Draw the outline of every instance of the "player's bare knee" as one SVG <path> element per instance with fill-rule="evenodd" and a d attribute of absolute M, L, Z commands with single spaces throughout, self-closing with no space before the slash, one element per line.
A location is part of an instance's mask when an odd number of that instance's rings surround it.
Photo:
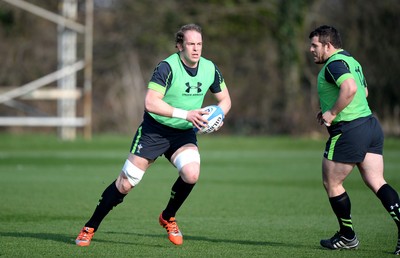
<path fill-rule="evenodd" d="M 123 194 L 128 194 L 129 192 L 133 187 L 129 182 L 127 177 L 125 176 L 124 172 L 121 172 L 119 176 L 116 181 L 116 186 L 119 192 Z"/>
<path fill-rule="evenodd" d="M 185 182 L 191 184 L 195 184 L 197 181 L 199 177 L 200 169 L 200 156 L 198 151 L 194 149 L 186 149 L 177 155 L 173 161 L 173 163 L 178 170 L 180 175 Z"/>
<path fill-rule="evenodd" d="M 199 170 L 192 171 L 190 170 L 183 169 L 183 171 L 180 171 L 179 174 L 183 181 L 189 184 L 194 184 L 198 181 L 200 173 Z"/>
<path fill-rule="evenodd" d="M 199 174 L 191 174 L 187 175 L 181 174 L 181 177 L 183 181 L 189 184 L 193 184 L 197 183 L 199 176 Z"/>
<path fill-rule="evenodd" d="M 128 191 L 137 185 L 141 180 L 145 172 L 137 167 L 132 162 L 127 159 L 122 169 L 122 171 L 121 175 L 122 181 L 121 186 L 125 191 L 128 190 Z"/>

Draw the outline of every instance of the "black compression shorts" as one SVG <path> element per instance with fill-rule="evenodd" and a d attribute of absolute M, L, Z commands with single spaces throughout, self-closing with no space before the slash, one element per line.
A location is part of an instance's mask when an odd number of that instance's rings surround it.
<path fill-rule="evenodd" d="M 377 119 L 371 116 L 359 118 L 349 122 L 340 122 L 327 128 L 330 135 L 325 148 L 324 157 L 330 160 L 345 163 L 358 163 L 364 160 L 366 153 L 373 153 L 382 155 L 383 151 L 384 135 L 381 127 Z"/>
<path fill-rule="evenodd" d="M 196 135 L 193 129 L 182 130 L 163 125 L 154 119 L 145 111 L 142 124 L 139 127 L 133 139 L 130 151 L 132 154 L 151 160 L 156 160 L 158 156 L 164 155 L 169 160 L 176 150 L 183 146 L 183 145 L 191 143 L 197 146 L 197 140 Z"/>

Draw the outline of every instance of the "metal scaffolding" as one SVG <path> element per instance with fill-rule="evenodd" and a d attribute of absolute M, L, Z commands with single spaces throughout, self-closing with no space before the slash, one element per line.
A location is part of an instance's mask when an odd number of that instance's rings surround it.
<path fill-rule="evenodd" d="M 57 14 L 44 9 L 22 0 L 1 0 L 10 4 L 54 23 L 58 26 L 58 70 L 26 84 L 17 87 L 0 94 L 0 104 L 7 104 L 11 107 L 14 99 L 28 97 L 31 99 L 53 99 L 57 100 L 57 116 L 53 117 L 20 117 L 0 116 L 0 126 L 34 126 L 57 127 L 59 136 L 62 140 L 73 140 L 76 136 L 76 128 L 83 127 L 84 136 L 87 140 L 91 138 L 91 132 L 92 82 L 93 10 L 93 0 L 85 0 L 85 24 L 81 24 L 77 22 L 78 0 L 61 0 L 60 11 L 61 14 Z M 78 33 L 84 35 L 84 55 L 80 60 L 77 56 L 77 41 Z M 82 90 L 78 89 L 76 84 L 77 80 L 76 76 L 79 71 L 83 71 L 84 83 Z M 78 99 L 82 99 L 83 103 L 83 117 L 77 117 L 77 112 L 76 108 Z M 57 82 L 57 89 L 49 90 L 39 89 L 53 82 Z"/>

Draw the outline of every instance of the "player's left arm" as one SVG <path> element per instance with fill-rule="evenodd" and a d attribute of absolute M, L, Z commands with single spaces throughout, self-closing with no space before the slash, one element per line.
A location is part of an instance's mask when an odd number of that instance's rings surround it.
<path fill-rule="evenodd" d="M 225 117 L 231 108 L 231 100 L 228 88 L 226 87 L 219 92 L 218 93 L 214 93 L 214 96 L 217 102 L 217 105 L 223 110 Z"/>
<path fill-rule="evenodd" d="M 215 66 L 215 70 L 214 83 L 211 85 L 210 90 L 213 94 L 217 102 L 217 104 L 223 111 L 225 116 L 227 115 L 231 108 L 231 100 L 230 96 L 229 91 L 226 85 L 223 77 L 222 74 L 216 65 Z"/>

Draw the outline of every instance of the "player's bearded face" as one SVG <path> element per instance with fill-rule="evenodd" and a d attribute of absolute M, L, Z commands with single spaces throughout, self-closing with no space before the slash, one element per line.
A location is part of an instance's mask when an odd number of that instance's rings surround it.
<path fill-rule="evenodd" d="M 190 67 L 196 67 L 199 60 L 201 56 L 202 50 L 202 36 L 199 32 L 195 31 L 187 31 L 185 33 L 182 49 L 180 49 L 181 53 L 181 58 L 182 60 L 185 64 L 186 65 Z"/>
<path fill-rule="evenodd" d="M 311 39 L 311 42 L 310 51 L 313 56 L 315 64 L 321 64 L 325 63 L 327 59 L 326 46 L 327 45 L 323 45 L 320 41 L 319 43 L 319 38 L 316 36 Z"/>

